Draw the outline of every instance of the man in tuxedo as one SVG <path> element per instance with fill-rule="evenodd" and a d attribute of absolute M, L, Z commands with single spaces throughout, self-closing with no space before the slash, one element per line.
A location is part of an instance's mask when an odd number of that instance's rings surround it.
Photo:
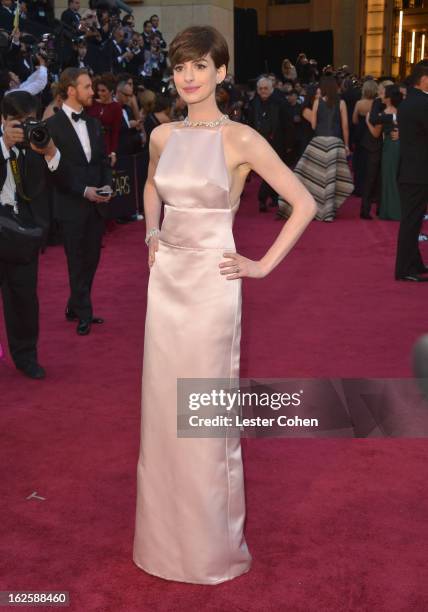
<path fill-rule="evenodd" d="M 142 35 L 144 42 L 144 50 L 150 51 L 153 35 L 153 31 L 152 22 L 149 20 L 145 20 L 143 26 L 143 30 Z"/>
<path fill-rule="evenodd" d="M 70 294 L 65 313 L 67 321 L 78 321 L 77 330 L 78 335 L 87 335 L 90 331 L 92 323 L 104 323 L 102 319 L 93 316 L 91 297 L 91 288 L 99 261 L 104 224 L 103 214 L 107 212 L 110 195 L 103 195 L 99 193 L 111 190 L 112 174 L 105 148 L 101 125 L 97 119 L 90 117 L 84 113 L 84 108 L 91 105 L 94 94 L 90 77 L 85 69 L 67 68 L 61 75 L 59 82 L 59 91 L 64 101 L 61 110 L 48 120 L 48 126 L 55 144 L 71 168 L 67 184 L 59 188 L 58 198 L 59 204 L 57 213 L 62 229 L 69 274 Z"/>
<path fill-rule="evenodd" d="M 19 123 L 29 118 L 36 118 L 37 100 L 29 92 L 17 91 L 6 95 L 2 102 L 2 134 L 0 138 L 0 215 L 18 219 L 23 226 L 35 225 L 47 228 L 49 215 L 48 208 L 48 193 L 49 183 L 56 178 L 60 183 L 67 174 L 67 169 L 52 140 L 42 150 L 31 144 L 31 148 L 23 147 L 24 133 Z M 39 330 L 39 308 L 37 292 L 38 252 L 28 264 L 14 263 L 0 259 L 0 283 L 3 301 L 3 307 L 10 352 L 16 367 L 23 373 L 33 379 L 41 379 L 45 377 L 45 372 L 38 362 L 37 345 Z M 10 162 L 16 158 L 16 165 Z"/>
<path fill-rule="evenodd" d="M 126 81 L 121 81 L 117 84 L 116 93 L 116 98 L 122 109 L 122 122 L 119 135 L 118 156 L 131 155 L 141 152 L 143 144 L 142 134 L 143 128 L 142 119 L 135 120 L 129 103 L 133 95 L 133 87 Z"/>
<path fill-rule="evenodd" d="M 413 88 L 410 88 L 407 97 L 400 105 L 398 109 L 398 119 L 400 143 L 400 163 L 398 179 L 401 203 L 401 217 L 396 258 L 395 279 L 415 282 L 428 281 L 428 276 L 423 276 L 428 270 L 422 259 L 419 247 L 418 240 L 428 201 L 428 61 L 423 61 L 416 65 L 412 73 Z"/>
<path fill-rule="evenodd" d="M 165 40 L 164 39 L 162 34 L 159 29 L 159 17 L 156 13 L 150 17 L 150 19 L 152 26 L 152 30 L 153 34 L 159 39 L 160 48 L 165 49 L 167 45 Z"/>
<path fill-rule="evenodd" d="M 61 21 L 72 29 L 77 32 L 81 19 L 79 12 L 80 8 L 80 0 L 68 0 L 68 7 L 61 15 Z"/>
<path fill-rule="evenodd" d="M 110 42 L 111 64 L 111 71 L 116 74 L 126 71 L 130 62 L 133 59 L 134 55 L 126 45 L 124 41 L 125 36 L 123 27 L 120 25 L 115 27 L 112 33 L 112 37 Z"/>

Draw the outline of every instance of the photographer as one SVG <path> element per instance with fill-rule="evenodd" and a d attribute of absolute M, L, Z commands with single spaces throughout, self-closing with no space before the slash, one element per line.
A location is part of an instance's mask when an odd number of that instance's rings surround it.
<path fill-rule="evenodd" d="M 60 154 L 46 130 L 39 130 L 32 136 L 20 125 L 30 119 L 36 119 L 37 100 L 27 92 L 17 91 L 5 96 L 2 103 L 2 135 L 0 140 L 0 224 L 3 228 L 0 256 L 0 278 L 6 327 L 11 356 L 17 368 L 31 379 L 45 378 L 45 370 L 38 364 L 37 345 L 39 330 L 39 310 L 37 294 L 38 248 L 31 236 L 22 236 L 23 228 L 46 228 L 48 221 L 47 206 L 49 181 L 55 179 L 60 183 L 67 174 Z M 18 244 L 11 228 L 17 227 L 20 233 Z M 31 139 L 25 138 L 25 131 Z"/>
<path fill-rule="evenodd" d="M 48 78 L 48 72 L 45 59 L 41 54 L 37 54 L 36 57 L 39 64 L 33 73 L 22 83 L 16 74 L 8 70 L 4 70 L 0 71 L 0 90 L 3 94 L 5 96 L 15 91 L 25 91 L 35 96 L 43 91 L 47 84 Z"/>
<path fill-rule="evenodd" d="M 103 323 L 102 319 L 93 316 L 91 297 L 91 288 L 99 261 L 104 224 L 103 216 L 108 214 L 108 203 L 111 196 L 112 171 L 106 154 L 101 125 L 99 121 L 87 115 L 83 110 L 92 104 L 94 93 L 90 77 L 85 69 L 67 68 L 61 75 L 59 83 L 59 91 L 63 100 L 62 108 L 48 120 L 48 127 L 59 150 L 72 169 L 68 176 L 66 185 L 60 187 L 58 195 L 61 205 L 57 212 L 62 228 L 69 272 L 70 294 L 65 313 L 67 321 L 78 321 L 76 332 L 80 335 L 86 335 L 90 333 L 92 323 Z"/>
<path fill-rule="evenodd" d="M 111 67 L 110 69 L 115 75 L 128 69 L 128 65 L 134 57 L 134 55 L 126 45 L 124 42 L 124 32 L 123 27 L 120 25 L 114 28 L 112 32 L 112 37 L 107 47 L 111 58 Z"/>

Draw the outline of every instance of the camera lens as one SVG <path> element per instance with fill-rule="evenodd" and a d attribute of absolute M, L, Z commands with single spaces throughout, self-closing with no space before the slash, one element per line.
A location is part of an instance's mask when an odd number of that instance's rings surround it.
<path fill-rule="evenodd" d="M 50 139 L 49 130 L 44 126 L 35 126 L 30 130 L 29 138 L 30 142 L 37 146 L 41 148 L 45 147 L 48 143 Z"/>

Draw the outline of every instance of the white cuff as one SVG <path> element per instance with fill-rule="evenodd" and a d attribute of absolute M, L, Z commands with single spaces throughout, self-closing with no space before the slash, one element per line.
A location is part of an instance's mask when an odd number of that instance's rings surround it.
<path fill-rule="evenodd" d="M 7 160 L 10 158 L 10 153 L 8 148 L 5 144 L 3 138 L 4 137 L 0 137 L 0 142 L 3 155 L 4 159 Z"/>
<path fill-rule="evenodd" d="M 45 156 L 45 159 L 47 164 L 50 171 L 53 172 L 57 170 L 60 161 L 61 155 L 59 149 L 57 149 L 55 155 L 48 161 Z"/>

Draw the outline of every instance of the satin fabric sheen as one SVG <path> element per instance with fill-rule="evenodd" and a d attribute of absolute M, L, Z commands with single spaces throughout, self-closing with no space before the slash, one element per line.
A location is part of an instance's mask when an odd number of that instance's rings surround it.
<path fill-rule="evenodd" d="M 245 514 L 244 477 L 240 438 L 177 438 L 177 378 L 239 378 L 241 323 L 241 279 L 227 280 L 218 267 L 225 251 L 237 252 L 231 227 L 240 202 L 230 203 L 230 187 L 223 147 L 222 128 L 173 128 L 158 164 L 154 180 L 165 207 L 158 252 L 150 272 L 146 315 L 142 388 L 141 442 L 137 471 L 137 501 L 133 559 L 137 566 L 149 573 L 166 579 L 201 584 L 214 584 L 229 580 L 248 571 L 252 560 L 243 533 Z"/>

